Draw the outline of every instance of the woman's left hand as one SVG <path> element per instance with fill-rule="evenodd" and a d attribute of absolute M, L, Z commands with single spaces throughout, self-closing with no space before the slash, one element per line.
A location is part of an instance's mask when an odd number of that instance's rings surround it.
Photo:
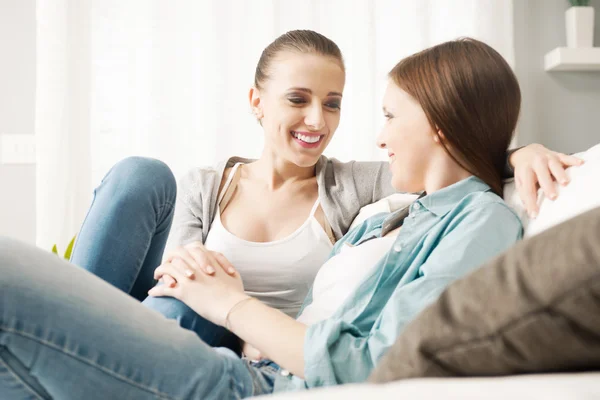
<path fill-rule="evenodd" d="M 515 182 L 520 198 L 525 206 L 530 217 L 535 218 L 539 211 L 537 203 L 537 196 L 538 188 L 541 188 L 547 197 L 553 200 L 557 197 L 556 181 L 563 186 L 568 184 L 569 180 L 565 170 L 569 167 L 581 165 L 584 161 L 576 157 L 552 151 L 539 144 L 531 144 L 518 150 L 511 155 L 509 161 L 514 170 Z"/>
<path fill-rule="evenodd" d="M 229 275 L 223 270 L 218 267 L 213 275 L 197 274 L 190 277 L 185 273 L 186 265 L 182 260 L 176 258 L 169 262 L 164 263 L 155 270 L 154 278 L 158 280 L 165 275 L 171 275 L 178 283 L 172 288 L 167 285 L 157 285 L 148 292 L 149 296 L 158 297 L 167 296 L 179 299 L 203 317 L 218 325 L 225 326 L 227 314 L 235 304 L 248 297 L 244 292 L 243 284 L 240 276 L 236 271 L 233 275 Z"/>

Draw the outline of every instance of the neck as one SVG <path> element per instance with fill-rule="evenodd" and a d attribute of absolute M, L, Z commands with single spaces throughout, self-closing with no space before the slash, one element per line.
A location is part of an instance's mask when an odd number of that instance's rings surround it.
<path fill-rule="evenodd" d="M 473 174 L 463 168 L 445 153 L 445 157 L 441 157 L 437 159 L 431 164 L 425 177 L 425 191 L 429 194 L 449 186 L 473 175 Z"/>
<path fill-rule="evenodd" d="M 264 149 L 260 158 L 255 162 L 247 165 L 246 169 L 251 176 L 262 181 L 271 189 L 276 189 L 287 183 L 292 183 L 306 180 L 315 177 L 316 173 L 316 166 L 314 165 L 307 167 L 301 167 L 282 158 L 277 155 L 272 151 Z"/>

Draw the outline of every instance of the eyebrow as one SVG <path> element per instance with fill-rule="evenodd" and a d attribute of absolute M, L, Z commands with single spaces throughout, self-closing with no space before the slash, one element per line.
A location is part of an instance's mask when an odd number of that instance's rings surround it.
<path fill-rule="evenodd" d="M 293 91 L 291 90 L 306 92 L 304 93 L 312 94 L 312 90 L 307 88 L 297 87 L 293 87 L 287 90 Z M 337 96 L 342 97 L 342 93 L 336 92 L 330 92 L 326 95 L 329 96 Z"/>

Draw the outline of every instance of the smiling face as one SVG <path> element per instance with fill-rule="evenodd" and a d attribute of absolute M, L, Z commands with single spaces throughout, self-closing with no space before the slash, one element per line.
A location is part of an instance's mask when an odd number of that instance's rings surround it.
<path fill-rule="evenodd" d="M 339 124 L 342 96 L 345 80 L 345 73 L 339 62 L 332 57 L 311 53 L 300 53 L 282 50 L 272 62 L 269 72 L 269 79 L 258 89 L 253 87 L 250 92 L 251 105 L 265 132 L 265 149 L 287 161 L 301 167 L 314 166 L 331 140 Z"/>
<path fill-rule="evenodd" d="M 387 150 L 392 174 L 392 185 L 397 191 L 412 192 L 424 191 L 427 172 L 432 164 L 433 158 L 439 156 L 440 152 L 439 138 L 431 126 L 423 110 L 417 101 L 406 92 L 390 81 L 387 86 L 383 101 L 383 106 L 386 122 L 379 135 L 377 141 L 378 146 Z"/>

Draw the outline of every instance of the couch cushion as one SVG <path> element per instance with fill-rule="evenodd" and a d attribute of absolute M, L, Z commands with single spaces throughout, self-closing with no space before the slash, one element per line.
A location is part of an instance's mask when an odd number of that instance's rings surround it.
<path fill-rule="evenodd" d="M 374 382 L 385 382 L 413 377 L 484 376 L 526 373 L 600 369 L 600 208 L 596 208 L 520 243 L 468 276 L 452 284 L 435 303 L 425 310 L 407 327 L 381 361 L 370 378 Z"/>
<path fill-rule="evenodd" d="M 339 386 L 292 393 L 281 393 L 274 396 L 258 397 L 265 400 L 336 400 L 359 399 L 395 400 L 399 399 L 414 400 L 530 400 L 534 399 L 555 400 L 591 400 L 600 398 L 600 373 L 572 373 L 570 374 L 555 374 L 484 378 L 428 378 L 407 380 L 380 385 L 370 384 L 356 384 Z"/>

